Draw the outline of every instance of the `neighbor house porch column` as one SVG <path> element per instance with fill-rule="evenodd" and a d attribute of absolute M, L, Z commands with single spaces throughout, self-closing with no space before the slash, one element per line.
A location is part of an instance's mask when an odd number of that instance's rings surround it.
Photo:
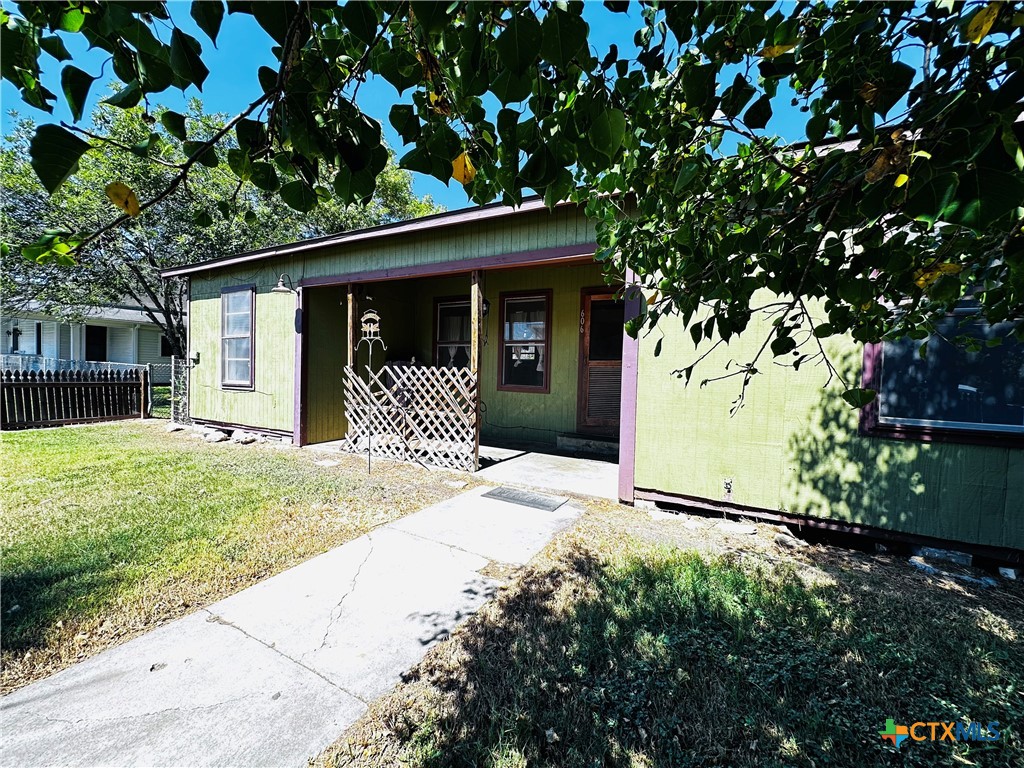
<path fill-rule="evenodd" d="M 70 356 L 71 360 L 79 360 L 83 359 L 82 348 L 82 332 L 83 326 L 80 324 L 70 324 Z"/>
<path fill-rule="evenodd" d="M 133 364 L 137 364 L 139 359 L 138 349 L 139 337 L 139 325 L 137 324 L 132 326 L 131 333 L 131 345 L 132 349 L 129 362 Z"/>

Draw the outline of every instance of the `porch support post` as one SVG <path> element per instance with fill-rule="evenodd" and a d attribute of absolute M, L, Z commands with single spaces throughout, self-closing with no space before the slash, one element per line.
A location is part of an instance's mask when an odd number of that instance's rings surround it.
<path fill-rule="evenodd" d="M 346 357 L 348 367 L 354 371 L 356 366 L 357 309 L 356 300 L 355 285 L 350 283 L 347 286 L 346 308 L 347 314 L 347 344 Z"/>
<path fill-rule="evenodd" d="M 621 502 L 632 505 L 635 500 L 635 457 L 637 426 L 636 422 L 637 406 L 639 358 L 639 338 L 632 338 L 623 330 L 620 415 L 618 495 Z M 639 316 L 642 310 L 643 296 L 636 277 L 632 270 L 627 267 L 623 295 L 625 304 L 624 311 L 624 322 L 628 321 Z"/>
<path fill-rule="evenodd" d="M 301 447 L 306 444 L 306 405 L 305 401 L 306 393 L 306 369 L 305 364 L 307 329 L 307 315 L 304 303 L 304 290 L 300 287 L 296 290 L 294 324 L 295 342 L 293 380 L 293 419 L 292 444 Z"/>
<path fill-rule="evenodd" d="M 481 390 L 480 375 L 481 350 L 483 335 L 483 272 L 475 269 L 471 274 L 471 294 L 470 298 L 471 320 L 471 334 L 470 369 L 477 381 L 476 391 L 475 414 L 474 463 L 474 471 L 479 467 L 480 423 L 480 394 Z"/>

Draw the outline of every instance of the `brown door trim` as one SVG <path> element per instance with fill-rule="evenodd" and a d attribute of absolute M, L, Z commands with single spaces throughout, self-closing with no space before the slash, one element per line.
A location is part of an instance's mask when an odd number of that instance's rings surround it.
<path fill-rule="evenodd" d="M 590 306 L 595 298 L 602 300 L 615 300 L 619 293 L 613 288 L 606 285 L 585 288 L 581 289 L 580 306 L 578 320 L 579 344 L 577 389 L 577 431 L 581 433 L 589 433 L 613 436 L 617 436 L 621 419 L 588 419 L 589 393 L 589 375 L 591 367 L 611 367 L 618 368 L 621 376 L 622 361 L 589 361 L 591 319 Z"/>

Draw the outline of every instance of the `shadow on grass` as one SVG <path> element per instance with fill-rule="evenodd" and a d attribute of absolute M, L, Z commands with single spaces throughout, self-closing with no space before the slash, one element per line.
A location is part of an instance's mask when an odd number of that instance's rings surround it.
<path fill-rule="evenodd" d="M 27 567 L 2 574 L 2 646 L 5 652 L 20 654 L 48 645 L 47 635 L 57 621 L 72 621 L 92 615 L 119 589 L 129 586 L 141 578 L 141 570 L 112 560 L 113 546 L 105 546 L 101 543 L 81 541 L 79 554 L 64 553 L 65 557 L 44 565 L 32 563 Z"/>
<path fill-rule="evenodd" d="M 430 766 L 634 766 L 931 765 L 952 760 L 951 751 L 979 765 L 1021 765 L 1021 744 L 1012 732 L 983 750 L 971 745 L 908 743 L 898 753 L 877 735 L 888 717 L 904 722 L 970 719 L 1018 723 L 1024 707 L 1020 614 L 1009 621 L 960 596 L 937 592 L 923 599 L 893 590 L 881 575 L 852 574 L 836 565 L 836 583 L 820 570 L 816 582 L 791 567 L 726 559 L 705 560 L 693 553 L 651 547 L 609 564 L 581 555 L 551 571 L 535 574 L 468 625 L 458 638 L 458 651 L 428 657 L 412 681 L 428 685 L 428 704 L 381 714 L 409 763 Z"/>

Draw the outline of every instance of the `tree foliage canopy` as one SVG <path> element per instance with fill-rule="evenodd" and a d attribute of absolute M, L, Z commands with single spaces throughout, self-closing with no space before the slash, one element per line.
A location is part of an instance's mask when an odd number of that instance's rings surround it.
<path fill-rule="evenodd" d="M 413 196 L 410 175 L 389 162 L 380 176 L 374 198 L 364 206 L 343 205 L 333 198 L 306 215 L 289 207 L 276 195 L 245 184 L 227 167 L 196 167 L 179 194 L 169 196 L 144 214 L 106 232 L 74 257 L 57 244 L 54 258 L 39 259 L 39 246 L 21 246 L 23 257 L 6 259 L 0 287 L 5 312 L 28 308 L 67 320 L 80 320 L 92 307 L 130 302 L 145 307 L 151 319 L 161 327 L 176 355 L 185 354 L 184 287 L 179 280 L 160 280 L 160 270 L 231 253 L 421 216 L 438 211 L 431 201 Z M 172 181 L 177 165 L 185 160 L 179 145 L 168 137 L 157 112 L 154 128 L 141 107 L 122 109 L 102 104 L 92 113 L 89 130 L 125 147 L 152 140 L 153 153 L 143 158 L 130 153 L 90 152 L 81 157 L 79 171 L 50 196 L 41 185 L 29 161 L 28 148 L 37 128 L 31 120 L 20 120 L 0 153 L 0 229 L 6 238 L 32 244 L 56 233 L 98 230 L 109 220 L 115 197 L 122 208 L 157 195 Z M 186 116 L 196 133 L 213 134 L 223 126 L 226 117 L 204 113 L 201 102 L 193 98 Z"/>
<path fill-rule="evenodd" d="M 143 211 L 176 190 L 197 166 L 227 167 L 236 177 L 305 212 L 331 197 L 345 203 L 369 200 L 387 160 L 379 122 L 358 107 L 359 84 L 372 75 L 383 78 L 403 94 L 387 117 L 406 145 L 401 167 L 463 184 L 471 201 L 516 203 L 532 188 L 551 205 L 566 199 L 581 201 L 598 224 L 598 256 L 613 273 L 629 269 L 649 291 L 648 313 L 629 327 L 636 334 L 670 312 L 683 316 L 695 343 L 712 338 L 726 342 L 748 326 L 758 291 L 776 295 L 774 332 L 761 349 L 796 364 L 824 356 L 818 340 L 847 332 L 860 341 L 929 334 L 935 321 L 968 295 L 990 322 L 1012 321 L 1024 335 L 1024 158 L 1020 118 L 1024 84 L 1024 2 L 898 2 L 694 3 L 606 2 L 601 10 L 635 29 L 633 51 L 596 50 L 580 3 L 537 0 L 528 3 L 380 2 L 362 3 L 193 3 L 190 15 L 213 43 L 227 14 L 251 14 L 268 35 L 279 65 L 258 72 L 263 90 L 247 109 L 210 134 L 191 117 L 164 111 L 159 121 L 180 153 L 166 189 L 138 200 Z M 77 117 L 94 78 L 76 67 L 61 39 L 77 33 L 108 54 L 123 88 L 106 102 L 128 109 L 169 88 L 201 87 L 208 74 L 201 42 L 175 27 L 164 3 L 18 3 L 18 13 L 3 12 L 3 77 L 18 85 L 25 101 L 45 111 L 62 96 Z M 109 137 L 70 126 L 41 125 L 29 150 L 42 185 L 53 192 L 78 170 L 78 159 L 110 146 Z M 97 230 L 49 235 L 37 245 L 39 257 L 91 248 L 98 233 L 130 220 L 133 209 Z M 788 109 L 803 115 L 804 139 L 786 146 L 771 130 L 772 117 Z M 40 85 L 40 66 L 63 62 L 60 97 Z M 152 138 L 122 149 L 155 160 Z M 756 372 L 756 358 L 736 372 L 747 380 Z"/>

